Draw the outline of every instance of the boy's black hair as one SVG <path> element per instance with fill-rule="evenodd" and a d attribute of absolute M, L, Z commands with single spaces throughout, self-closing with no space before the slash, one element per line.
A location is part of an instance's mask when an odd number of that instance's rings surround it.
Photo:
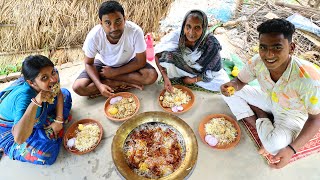
<path fill-rule="evenodd" d="M 111 0 L 112 1 L 108 1 L 104 2 L 100 5 L 99 12 L 99 19 L 102 20 L 102 16 L 107 14 L 116 12 L 120 12 L 123 16 L 124 18 L 124 10 L 122 6 L 119 2 Z"/>
<path fill-rule="evenodd" d="M 264 22 L 257 27 L 257 31 L 259 32 L 259 38 L 261 34 L 268 33 L 282 33 L 286 39 L 288 39 L 289 42 L 292 42 L 292 36 L 295 31 L 295 26 L 290 22 L 284 19 L 271 19 Z"/>
<path fill-rule="evenodd" d="M 41 69 L 49 66 L 54 67 L 54 65 L 51 61 L 51 60 L 46 57 L 42 55 L 33 55 L 26 57 L 22 64 L 22 69 L 21 73 L 23 74 L 25 80 L 29 80 L 34 81 L 34 80 L 38 75 L 39 74 Z"/>

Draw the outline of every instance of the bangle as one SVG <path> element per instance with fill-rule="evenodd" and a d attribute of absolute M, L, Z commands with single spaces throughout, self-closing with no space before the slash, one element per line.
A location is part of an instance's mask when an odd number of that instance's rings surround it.
<path fill-rule="evenodd" d="M 42 106 L 41 104 L 37 102 L 35 98 L 32 98 L 31 101 L 32 102 L 39 107 L 43 107 Z"/>
<path fill-rule="evenodd" d="M 295 154 L 296 154 L 296 150 L 289 144 L 288 146 L 294 153 Z"/>
<path fill-rule="evenodd" d="M 56 118 L 59 118 L 63 120 L 63 117 L 61 116 L 56 116 Z"/>
<path fill-rule="evenodd" d="M 62 124 L 65 122 L 54 119 L 54 123 L 55 122 Z"/>

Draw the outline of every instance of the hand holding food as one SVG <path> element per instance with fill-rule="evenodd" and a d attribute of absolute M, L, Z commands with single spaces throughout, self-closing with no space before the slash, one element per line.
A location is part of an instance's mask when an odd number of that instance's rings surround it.
<path fill-rule="evenodd" d="M 106 97 L 112 96 L 114 95 L 114 91 L 110 86 L 103 84 L 102 84 L 98 86 L 98 88 L 101 94 Z"/>
<path fill-rule="evenodd" d="M 169 79 L 168 78 L 164 78 L 164 87 L 166 90 L 167 91 L 171 93 L 173 92 L 173 87 Z"/>
<path fill-rule="evenodd" d="M 230 96 L 234 95 L 235 91 L 235 88 L 233 86 L 229 86 L 228 88 L 227 86 L 227 92 L 228 92 Z"/>
<path fill-rule="evenodd" d="M 58 83 L 54 84 L 51 88 L 51 92 L 50 96 L 47 101 L 49 104 L 53 104 L 54 102 L 55 97 L 60 93 L 60 85 L 61 84 Z"/>
<path fill-rule="evenodd" d="M 49 91 L 47 91 L 41 90 L 34 99 L 35 99 L 35 101 L 41 105 L 43 102 L 49 102 L 52 97 L 52 93 Z"/>
<path fill-rule="evenodd" d="M 228 97 L 234 95 L 234 94 L 237 90 L 237 84 L 235 82 L 231 81 L 226 83 L 222 85 L 221 84 L 220 90 L 223 95 Z"/>

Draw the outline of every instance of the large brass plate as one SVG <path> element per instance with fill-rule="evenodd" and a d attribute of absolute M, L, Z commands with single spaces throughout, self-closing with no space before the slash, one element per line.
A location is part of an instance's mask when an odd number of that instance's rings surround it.
<path fill-rule="evenodd" d="M 184 159 L 182 163 L 178 169 L 170 175 L 160 178 L 160 180 L 174 180 L 183 179 L 189 175 L 196 163 L 198 154 L 198 146 L 196 138 L 194 133 L 188 124 L 178 117 L 174 115 L 164 112 L 146 112 L 135 116 L 122 124 L 117 131 L 113 139 L 112 146 L 112 157 L 116 167 L 119 172 L 125 179 L 140 180 L 147 180 L 149 179 L 138 175 L 131 170 L 126 161 L 123 151 L 123 146 L 126 139 L 130 132 L 137 127 L 142 124 L 152 122 L 161 122 L 173 127 L 179 131 L 183 137 L 185 142 L 186 150 L 186 154 Z"/>

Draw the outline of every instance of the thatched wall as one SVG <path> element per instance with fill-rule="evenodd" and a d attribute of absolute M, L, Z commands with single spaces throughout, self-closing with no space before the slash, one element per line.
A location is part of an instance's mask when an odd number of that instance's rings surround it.
<path fill-rule="evenodd" d="M 81 46 L 89 30 L 98 23 L 98 7 L 104 0 L 18 0 L 0 0 L 0 54 L 38 50 L 48 49 L 46 50 L 62 47 L 70 47 Z M 140 25 L 145 32 L 156 32 L 159 28 L 159 20 L 166 15 L 173 0 L 120 0 L 124 8 L 127 19 L 135 22 Z"/>

